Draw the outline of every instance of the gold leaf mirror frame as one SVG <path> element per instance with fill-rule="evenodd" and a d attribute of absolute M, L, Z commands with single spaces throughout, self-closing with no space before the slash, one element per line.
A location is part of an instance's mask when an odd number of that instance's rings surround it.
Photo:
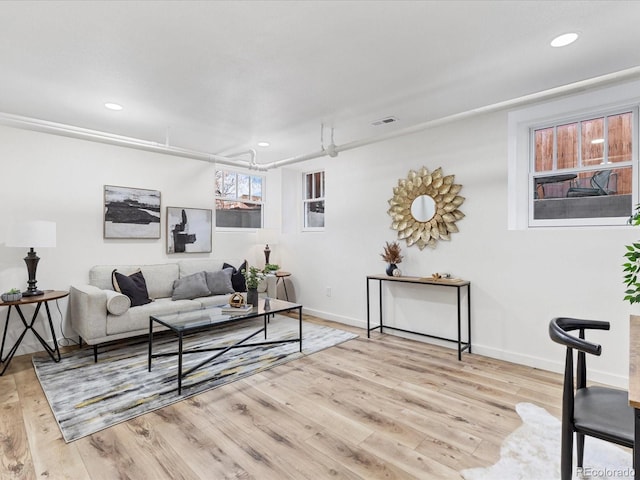
<path fill-rule="evenodd" d="M 421 251 L 427 246 L 435 248 L 438 240 L 450 240 L 450 234 L 459 232 L 456 222 L 465 216 L 459 209 L 466 198 L 458 195 L 463 185 L 454 184 L 454 175 L 444 176 L 440 167 L 430 173 L 425 166 L 417 171 L 411 170 L 406 178 L 398 180 L 398 186 L 394 187 L 393 196 L 388 202 L 390 207 L 387 213 L 392 217 L 392 228 L 397 231 L 398 239 L 405 240 L 408 246 L 417 245 Z"/>

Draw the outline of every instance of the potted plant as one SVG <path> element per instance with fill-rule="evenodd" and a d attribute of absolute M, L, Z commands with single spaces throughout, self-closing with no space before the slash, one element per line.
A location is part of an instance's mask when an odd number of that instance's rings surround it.
<path fill-rule="evenodd" d="M 265 275 L 273 274 L 278 270 L 281 268 L 278 266 L 280 265 L 267 263 L 265 266 L 263 271 Z"/>
<path fill-rule="evenodd" d="M 251 266 L 248 270 L 243 268 L 242 272 L 245 278 L 246 285 L 247 289 L 247 303 L 257 307 L 258 303 L 258 295 L 257 288 L 260 280 L 264 278 L 264 272 L 256 267 Z"/>
<path fill-rule="evenodd" d="M 400 276 L 401 274 L 400 270 L 398 269 L 397 264 L 402 262 L 402 258 L 400 245 L 396 242 L 390 243 L 386 241 L 386 245 L 382 254 L 380 254 L 381 256 L 388 264 L 386 271 L 387 275 L 392 276 Z"/>
<path fill-rule="evenodd" d="M 3 293 L 0 297 L 3 302 L 13 302 L 18 301 L 22 298 L 22 294 L 20 290 L 16 288 L 12 288 L 7 292 Z"/>
<path fill-rule="evenodd" d="M 624 256 L 628 261 L 623 264 L 624 270 L 624 282 L 627 287 L 624 299 L 628 301 L 632 304 L 636 303 L 640 303 L 640 284 L 637 277 L 640 270 L 640 242 L 635 242 L 630 245 L 626 245 L 626 252 Z M 640 225 L 640 205 L 637 205 L 634 212 L 628 221 L 628 223 L 635 226 Z"/>

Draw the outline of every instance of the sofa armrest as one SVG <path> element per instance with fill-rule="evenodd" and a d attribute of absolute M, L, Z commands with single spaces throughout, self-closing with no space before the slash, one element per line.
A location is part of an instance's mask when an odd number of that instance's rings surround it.
<path fill-rule="evenodd" d="M 92 344 L 92 339 L 101 338 L 106 337 L 107 313 L 107 296 L 106 291 L 94 286 L 88 285 L 80 285 L 76 286 L 70 286 L 69 309 L 71 324 L 74 331 L 84 339 L 87 343 Z"/>

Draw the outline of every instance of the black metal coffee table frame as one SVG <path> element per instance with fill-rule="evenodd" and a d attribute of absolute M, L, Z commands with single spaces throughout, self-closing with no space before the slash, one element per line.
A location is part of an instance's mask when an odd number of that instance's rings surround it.
<path fill-rule="evenodd" d="M 302 305 L 279 300 L 270 299 L 270 309 L 264 310 L 264 300 L 260 299 L 258 306 L 248 313 L 227 315 L 215 312 L 214 309 L 220 309 L 221 306 L 213 306 L 194 311 L 177 314 L 150 316 L 149 323 L 149 336 L 148 369 L 150 373 L 153 358 L 169 356 L 178 356 L 178 394 L 181 395 L 182 385 L 182 379 L 194 371 L 213 361 L 232 349 L 239 348 L 248 348 L 267 345 L 299 342 L 299 351 L 302 352 Z M 263 326 L 235 343 L 218 347 L 183 349 L 184 334 L 208 330 L 248 320 L 255 319 L 263 316 Z M 244 343 L 263 332 L 266 341 L 269 316 L 278 313 L 284 313 L 298 310 L 299 332 L 298 338 L 248 343 Z M 165 327 L 177 335 L 178 339 L 178 350 L 169 352 L 153 353 L 153 345 L 154 335 L 153 326 L 154 322 Z M 191 353 L 212 352 L 218 352 L 183 372 L 183 355 Z M 189 321 L 179 321 L 181 315 L 185 317 L 196 317 Z M 215 321 L 210 319 L 212 315 L 216 317 Z M 197 318 L 199 312 L 201 317 Z"/>

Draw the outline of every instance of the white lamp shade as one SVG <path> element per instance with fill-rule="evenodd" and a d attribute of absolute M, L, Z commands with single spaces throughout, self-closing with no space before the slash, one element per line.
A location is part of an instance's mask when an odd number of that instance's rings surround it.
<path fill-rule="evenodd" d="M 56 223 L 49 221 L 41 221 L 33 221 L 17 222 L 9 225 L 5 243 L 9 247 L 26 247 L 30 248 L 41 247 L 56 247 Z"/>

